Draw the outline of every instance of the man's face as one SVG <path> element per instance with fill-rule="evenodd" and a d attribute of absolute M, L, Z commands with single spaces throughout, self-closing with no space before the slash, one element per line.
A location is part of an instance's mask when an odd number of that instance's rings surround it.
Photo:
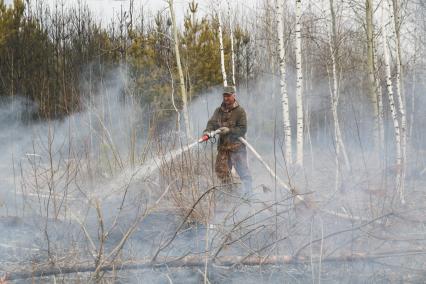
<path fill-rule="evenodd" d="M 235 101 L 235 94 L 223 94 L 223 102 L 226 104 L 224 105 L 231 106 Z"/>

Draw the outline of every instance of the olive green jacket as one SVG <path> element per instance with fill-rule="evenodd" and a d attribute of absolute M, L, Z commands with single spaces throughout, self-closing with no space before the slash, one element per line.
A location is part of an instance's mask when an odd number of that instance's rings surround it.
<path fill-rule="evenodd" d="M 220 135 L 218 147 L 237 146 L 243 144 L 237 139 L 240 137 L 244 137 L 247 131 L 247 118 L 245 110 L 235 101 L 233 105 L 228 109 L 222 102 L 222 105 L 216 109 L 214 113 L 207 123 L 207 126 L 204 132 L 210 132 L 216 130 L 221 127 L 227 127 L 230 129 L 229 133 Z"/>

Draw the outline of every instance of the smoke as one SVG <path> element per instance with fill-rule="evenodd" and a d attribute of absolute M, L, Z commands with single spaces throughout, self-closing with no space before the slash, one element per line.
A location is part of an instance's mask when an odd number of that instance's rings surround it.
<path fill-rule="evenodd" d="M 110 73 L 103 84 L 93 87 L 98 93 L 86 98 L 84 111 L 70 115 L 63 120 L 49 121 L 33 121 L 26 118 L 36 106 L 18 96 L 3 101 L 0 107 L 1 141 L 0 152 L 1 167 L 0 180 L 0 213 L 2 217 L 0 224 L 0 231 L 14 233 L 2 235 L 1 243 L 4 250 L 0 250 L 1 259 L 6 261 L 17 254 L 10 254 L 10 248 L 20 249 L 24 252 L 18 256 L 19 261 L 29 260 L 47 253 L 53 258 L 72 249 L 81 249 L 76 243 L 86 242 L 78 222 L 83 222 L 84 226 L 95 229 L 97 215 L 93 209 L 96 198 L 102 196 L 102 184 L 125 168 L 130 166 L 131 161 L 138 161 L 140 152 L 146 138 L 143 110 L 143 106 L 123 95 L 127 78 L 123 77 L 123 70 L 117 69 Z M 116 212 L 110 209 L 119 207 L 115 201 L 103 204 L 106 208 L 100 208 L 106 221 Z"/>
<path fill-rule="evenodd" d="M 394 145 L 392 125 L 387 115 L 385 151 L 379 153 L 373 146 L 371 107 L 368 99 L 349 82 L 343 87 L 339 107 L 339 116 L 350 163 L 350 170 L 340 169 L 339 184 L 336 191 L 336 159 L 328 82 L 319 80 L 315 87 L 305 89 L 305 110 L 309 115 L 306 124 L 304 168 L 287 167 L 283 155 L 281 101 L 277 79 L 266 77 L 238 90 L 237 99 L 248 114 L 248 140 L 282 179 L 314 201 L 321 211 L 316 213 L 294 205 L 288 193 L 278 186 L 259 162 L 249 152 L 249 162 L 255 188 L 249 201 L 240 199 L 237 192 L 220 192 L 209 225 L 182 223 L 182 217 L 174 212 L 171 191 L 185 178 L 166 185 L 155 170 L 169 164 L 170 173 L 188 164 L 177 164 L 179 152 L 193 142 L 174 130 L 176 123 L 172 122 L 153 139 L 150 134 L 148 107 L 127 91 L 131 88 L 125 69 L 117 68 L 98 84 L 87 86 L 88 82 L 82 82 L 82 92 L 85 96 L 84 110 L 57 121 L 33 121 L 26 118 L 36 106 L 22 98 L 16 97 L 2 101 L 0 108 L 1 141 L 0 150 L 0 215 L 0 241 L 0 268 L 5 271 L 13 269 L 7 264 L 19 261 L 25 268 L 32 261 L 52 261 L 60 265 L 63 257 L 93 262 L 102 243 L 105 257 L 113 253 L 122 240 L 130 233 L 120 253 L 123 259 L 150 259 L 160 247 L 164 247 L 159 256 L 172 258 L 187 255 L 205 256 L 207 248 L 211 256 L 225 243 L 218 256 L 281 255 L 311 257 L 309 263 L 263 268 L 238 267 L 230 270 L 209 266 L 208 276 L 211 281 L 277 282 L 283 279 L 297 279 L 303 282 L 312 281 L 321 270 L 332 279 L 346 281 L 354 275 L 365 274 L 366 281 L 380 270 L 386 280 L 393 275 L 387 265 L 400 266 L 407 258 L 390 258 L 384 266 L 377 264 L 368 269 L 361 264 L 335 261 L 333 265 L 327 259 L 352 256 L 369 252 L 373 255 L 379 255 L 397 248 L 405 253 L 414 249 L 413 243 L 406 240 L 400 247 L 393 241 L 385 242 L 377 250 L 378 238 L 407 237 L 400 233 L 409 230 L 413 235 L 422 234 L 422 229 L 412 229 L 407 223 L 388 215 L 397 196 L 394 189 Z M 160 283 L 169 279 L 202 282 L 204 267 L 193 268 L 126 271 L 118 272 L 128 282 L 136 283 L 141 279 Z M 221 86 L 192 99 L 189 108 L 193 138 L 200 136 L 209 118 L 222 101 Z M 426 184 L 424 175 L 420 175 L 426 162 L 412 152 L 408 156 L 407 199 L 411 214 L 394 213 L 412 220 L 418 217 L 423 195 L 417 190 Z M 201 143 L 185 155 L 195 160 L 185 162 L 194 165 L 200 164 L 211 171 L 211 148 Z M 417 152 L 425 148 L 420 128 L 424 123 L 424 114 L 420 111 L 425 101 L 417 95 L 413 140 Z M 290 102 L 294 110 L 294 86 L 289 85 Z M 420 254 L 410 265 L 414 269 L 424 260 Z M 207 189 L 200 180 L 198 196 Z M 183 204 L 185 215 L 193 204 Z M 165 246 L 174 235 L 177 228 L 181 228 L 170 244 Z M 351 218 L 338 218 L 332 212 Z M 384 233 L 381 225 L 389 224 Z M 325 260 L 322 267 L 317 258 Z M 423 89 L 419 86 L 416 92 L 420 94 Z M 353 275 L 344 275 L 348 269 Z M 387 100 L 384 110 L 388 113 Z"/>

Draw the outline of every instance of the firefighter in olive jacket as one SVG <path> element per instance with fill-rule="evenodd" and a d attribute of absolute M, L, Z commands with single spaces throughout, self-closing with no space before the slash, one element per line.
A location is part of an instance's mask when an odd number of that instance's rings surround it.
<path fill-rule="evenodd" d="M 229 86 L 224 88 L 222 105 L 216 109 L 213 115 L 209 120 L 203 134 L 207 134 L 218 129 L 221 130 L 218 146 L 218 154 L 216 159 L 215 170 L 218 177 L 223 184 L 231 184 L 231 168 L 235 168 L 243 184 L 244 193 L 249 193 L 252 189 L 252 179 L 248 167 L 246 146 L 237 138 L 245 136 L 247 129 L 247 119 L 245 110 L 240 106 L 236 100 L 234 87 Z"/>

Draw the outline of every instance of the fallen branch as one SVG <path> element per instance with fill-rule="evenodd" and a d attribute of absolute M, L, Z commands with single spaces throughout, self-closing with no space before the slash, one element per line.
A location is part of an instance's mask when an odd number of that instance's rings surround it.
<path fill-rule="evenodd" d="M 426 250 L 408 250 L 406 251 L 388 251 L 371 254 L 365 253 L 349 253 L 345 255 L 323 258 L 318 257 L 312 259 L 308 257 L 284 255 L 261 257 L 263 256 L 253 256 L 249 257 L 239 256 L 224 256 L 216 258 L 215 266 L 232 267 L 238 265 L 249 266 L 303 264 L 314 262 L 345 262 L 368 261 L 378 259 L 393 257 L 399 257 L 417 255 L 422 255 L 426 254 Z M 104 272 L 113 271 L 136 270 L 157 268 L 204 267 L 205 263 L 205 259 L 200 255 L 194 256 L 192 255 L 179 258 L 175 260 L 170 260 L 170 258 L 158 258 L 159 261 L 155 262 L 148 260 L 140 260 L 129 263 L 117 263 L 103 266 L 99 269 Z M 68 267 L 51 267 L 41 268 L 33 271 L 15 272 L 7 273 L 3 281 L 25 279 L 77 273 L 87 273 L 95 271 L 97 267 L 93 265 L 85 264 Z"/>

